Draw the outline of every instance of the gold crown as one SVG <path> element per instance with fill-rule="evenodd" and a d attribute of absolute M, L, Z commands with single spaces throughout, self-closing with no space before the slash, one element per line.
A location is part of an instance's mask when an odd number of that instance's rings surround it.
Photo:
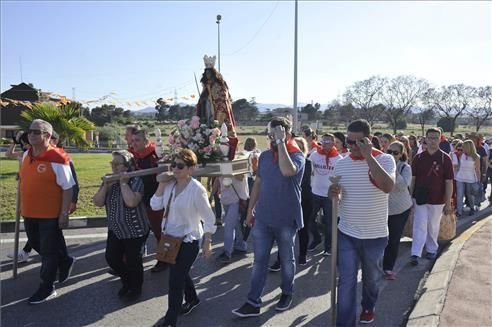
<path fill-rule="evenodd" d="M 203 58 L 205 66 L 205 68 L 214 68 L 216 59 L 216 56 L 207 56 L 206 54 Z"/>

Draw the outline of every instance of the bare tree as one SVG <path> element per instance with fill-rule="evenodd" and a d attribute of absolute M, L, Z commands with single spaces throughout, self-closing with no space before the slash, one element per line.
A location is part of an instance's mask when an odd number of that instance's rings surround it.
<path fill-rule="evenodd" d="M 473 120 L 475 124 L 476 131 L 477 133 L 485 121 L 492 118 L 492 86 L 484 86 L 476 89 L 474 100 L 472 105 L 468 108 L 467 112 Z"/>
<path fill-rule="evenodd" d="M 418 117 L 418 121 L 421 128 L 421 136 L 425 135 L 425 126 L 430 120 L 434 119 L 435 115 L 435 111 L 432 108 L 419 106 L 421 107 L 417 107 L 416 112 L 416 113 Z"/>
<path fill-rule="evenodd" d="M 465 111 L 470 105 L 473 100 L 475 89 L 476 88 L 462 84 L 454 84 L 456 85 L 443 86 L 439 89 L 429 88 L 424 95 L 425 103 L 430 107 L 436 110 L 440 115 L 449 119 L 452 121 L 451 131 L 451 136 L 453 135 L 456 125 L 456 121 Z"/>
<path fill-rule="evenodd" d="M 381 117 L 381 106 L 376 106 L 379 102 L 381 91 L 387 80 L 378 76 L 373 76 L 368 79 L 356 82 L 347 88 L 343 96 L 346 104 L 350 104 L 354 107 L 360 109 L 361 117 L 367 120 L 372 127 L 377 119 Z"/>
<path fill-rule="evenodd" d="M 397 123 L 409 113 L 416 105 L 424 93 L 430 87 L 427 81 L 423 79 L 419 79 L 413 76 L 404 75 L 396 77 L 388 81 L 383 88 L 381 94 L 381 99 L 384 106 L 386 107 L 385 114 L 389 122 L 393 129 L 395 135 L 397 131 Z"/>

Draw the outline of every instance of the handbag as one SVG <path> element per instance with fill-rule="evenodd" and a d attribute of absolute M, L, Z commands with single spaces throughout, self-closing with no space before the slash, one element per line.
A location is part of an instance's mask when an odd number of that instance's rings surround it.
<path fill-rule="evenodd" d="M 176 184 L 175 184 L 171 192 L 164 215 L 165 222 L 164 229 L 158 244 L 156 254 L 156 258 L 158 261 L 165 262 L 171 264 L 176 264 L 176 259 L 183 241 L 184 237 L 174 237 L 170 235 L 164 234 L 167 226 L 168 218 L 171 202 Z"/>

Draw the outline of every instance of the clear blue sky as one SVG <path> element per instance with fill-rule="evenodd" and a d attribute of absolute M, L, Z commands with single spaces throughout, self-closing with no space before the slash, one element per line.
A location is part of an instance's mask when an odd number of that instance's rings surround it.
<path fill-rule="evenodd" d="M 20 82 L 20 57 L 22 61 L 23 81 L 32 83 L 38 88 L 71 97 L 73 86 L 77 100 L 93 100 L 113 92 L 120 105 L 128 101 L 150 101 L 162 97 L 173 97 L 175 87 L 180 97 L 197 93 L 193 77 L 194 71 L 199 79 L 203 71 L 203 54 L 217 54 L 217 32 L 216 15 L 221 13 L 221 71 L 229 85 L 233 99 L 256 97 L 257 102 L 292 104 L 293 90 L 294 2 L 281 1 L 263 2 L 218 2 L 110 1 L 106 2 L 66 1 L 1 1 L 1 91 Z M 319 2 L 299 1 L 299 68 L 298 101 L 327 103 L 343 93 L 344 89 L 355 81 L 378 75 L 391 77 L 401 74 L 409 74 L 424 78 L 435 85 L 464 83 L 476 86 L 492 84 L 492 2 Z"/>

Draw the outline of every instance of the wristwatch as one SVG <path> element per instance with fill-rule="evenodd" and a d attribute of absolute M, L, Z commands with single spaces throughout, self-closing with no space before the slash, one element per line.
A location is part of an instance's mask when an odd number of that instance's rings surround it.
<path fill-rule="evenodd" d="M 283 143 L 285 143 L 285 139 L 276 139 L 276 143 L 277 145 Z"/>

